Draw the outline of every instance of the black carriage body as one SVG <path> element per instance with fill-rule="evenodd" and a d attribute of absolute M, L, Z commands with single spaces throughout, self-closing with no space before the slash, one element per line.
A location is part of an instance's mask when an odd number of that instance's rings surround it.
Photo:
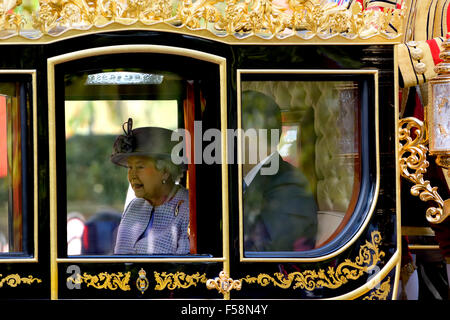
<path fill-rule="evenodd" d="M 22 257 L 4 253 L 0 257 L 0 294 L 2 299 L 133 299 L 186 298 L 215 299 L 231 298 L 260 299 L 323 299 L 330 298 L 353 299 L 396 298 L 400 260 L 399 235 L 399 198 L 396 150 L 397 108 L 396 98 L 397 76 L 394 44 L 307 44 L 292 45 L 270 44 L 229 44 L 191 36 L 164 32 L 138 31 L 125 31 L 86 35 L 44 44 L 1 45 L 0 64 L 3 79 L 19 70 L 34 70 L 36 81 L 29 94 L 36 94 L 36 105 L 30 105 L 27 114 L 28 131 L 22 141 L 27 154 L 24 174 L 29 182 L 23 193 L 24 212 L 28 228 L 24 229 L 29 245 Z M 299 82 L 312 81 L 333 82 L 352 81 L 359 86 L 360 102 L 357 116 L 360 162 L 359 192 L 350 218 L 339 234 L 323 246 L 302 252 L 242 252 L 242 224 L 240 213 L 239 165 L 235 163 L 207 165 L 203 163 L 196 166 L 197 253 L 189 256 L 144 256 L 84 255 L 72 256 L 67 253 L 67 175 L 64 108 L 60 103 L 69 95 L 64 86 L 67 75 L 83 70 L 118 68 L 139 68 L 143 65 L 153 68 L 160 66 L 187 77 L 209 94 L 205 99 L 209 105 L 202 112 L 198 95 L 195 120 L 203 120 L 203 131 L 209 128 L 237 130 L 239 123 L 238 109 L 242 82 L 272 81 Z M 218 277 L 224 269 L 232 280 L 239 280 L 241 288 L 225 292 L 207 286 L 207 280 L 215 281 L 224 288 Z M 59 61 L 58 57 L 85 52 L 82 56 Z M 200 59 L 202 53 L 224 62 L 213 62 Z M 179 55 L 182 51 L 197 52 L 199 56 Z M 17 274 L 16 285 L 8 285 L 8 275 L 13 279 Z M 94 97 L 99 93 L 94 88 L 85 97 Z M 89 50 L 104 50 L 101 54 L 90 55 Z M 164 54 L 165 47 L 177 49 Z M 70 94 L 77 100 L 75 88 Z M 34 153 L 38 162 L 32 165 Z M 119 47 L 124 49 L 120 52 L 114 52 Z M 29 185 L 35 179 L 34 188 Z"/>

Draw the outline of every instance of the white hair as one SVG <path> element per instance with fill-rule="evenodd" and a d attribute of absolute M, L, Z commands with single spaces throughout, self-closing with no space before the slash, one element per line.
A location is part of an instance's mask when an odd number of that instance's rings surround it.
<path fill-rule="evenodd" d="M 174 164 L 169 160 L 163 159 L 154 159 L 156 169 L 160 171 L 164 171 L 167 172 L 175 183 L 178 183 L 183 176 L 184 172 L 183 168 Z"/>

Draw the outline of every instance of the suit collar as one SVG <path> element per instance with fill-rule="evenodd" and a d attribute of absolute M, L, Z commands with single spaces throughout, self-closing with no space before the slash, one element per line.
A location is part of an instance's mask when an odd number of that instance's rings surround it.
<path fill-rule="evenodd" d="M 247 174 L 244 178 L 244 181 L 248 187 L 250 185 L 256 176 L 259 175 L 261 168 L 269 166 L 273 157 L 278 156 L 279 158 L 279 153 L 275 150 L 273 153 L 268 156 L 252 168 Z"/>

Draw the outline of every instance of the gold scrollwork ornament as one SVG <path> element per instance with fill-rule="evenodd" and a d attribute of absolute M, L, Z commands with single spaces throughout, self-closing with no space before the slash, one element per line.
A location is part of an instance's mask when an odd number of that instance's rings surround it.
<path fill-rule="evenodd" d="M 317 288 L 321 288 L 326 287 L 332 289 L 339 288 L 350 280 L 356 280 L 373 269 L 385 254 L 383 251 L 380 251 L 378 246 L 382 239 L 379 231 L 374 231 L 371 235 L 371 242 L 366 241 L 365 245 L 360 247 L 359 254 L 354 261 L 346 259 L 335 268 L 330 266 L 327 270 L 320 269 L 318 270 L 312 270 L 298 271 L 287 274 L 277 272 L 272 276 L 268 274 L 260 274 L 255 277 L 248 275 L 240 280 L 251 284 L 256 283 L 264 287 L 270 285 L 284 289 L 292 288 L 295 289 L 300 288 L 308 291 L 312 291 Z"/>
<path fill-rule="evenodd" d="M 228 276 L 228 274 L 224 271 L 220 271 L 219 276 L 214 279 L 209 279 L 206 284 L 207 288 L 210 289 L 215 289 L 219 291 L 220 293 L 224 294 L 229 292 L 233 289 L 237 290 L 241 290 L 242 284 L 243 283 L 239 280 L 234 280 Z"/>
<path fill-rule="evenodd" d="M 426 129 L 423 122 L 413 117 L 400 119 L 399 124 L 399 143 L 400 147 L 399 154 L 399 163 L 401 176 L 412 182 L 414 184 L 411 189 L 411 195 L 418 196 L 423 201 L 432 201 L 437 205 L 426 210 L 426 219 L 431 223 L 439 223 L 444 221 L 448 215 L 443 212 L 443 206 L 444 202 L 438 193 L 437 187 L 432 187 L 430 181 L 423 179 L 429 165 L 427 158 L 428 149 L 426 145 L 428 143 L 426 133 Z"/>
<path fill-rule="evenodd" d="M 16 287 L 21 284 L 26 284 L 30 285 L 35 282 L 37 283 L 41 283 L 42 281 L 41 279 L 35 278 L 34 277 L 30 275 L 27 277 L 22 277 L 18 274 L 12 274 L 5 276 L 7 277 L 2 278 L 2 276 L 0 273 L 0 288 L 2 288 L 5 284 L 9 286 L 10 287 Z"/>
<path fill-rule="evenodd" d="M 102 289 L 115 290 L 119 289 L 123 291 L 130 291 L 129 281 L 131 272 L 124 273 L 120 272 L 116 273 L 111 273 L 103 272 L 96 275 L 91 275 L 87 273 L 82 274 L 77 274 L 76 277 L 68 277 L 67 279 L 68 283 L 70 281 L 75 284 L 79 284 L 86 283 L 87 287 L 93 287 L 96 289 Z"/>
<path fill-rule="evenodd" d="M 387 300 L 387 298 L 391 290 L 390 277 L 388 277 L 386 281 L 385 281 L 375 290 L 370 293 L 370 295 L 364 297 L 363 300 Z"/>
<path fill-rule="evenodd" d="M 186 275 L 184 272 L 168 273 L 165 272 L 159 273 L 155 271 L 154 273 L 154 277 L 157 284 L 154 289 L 160 291 L 166 289 L 173 290 L 181 288 L 185 289 L 191 286 L 197 286 L 198 283 L 206 283 L 207 279 L 205 274 L 201 274 L 198 272 L 192 275 Z"/>

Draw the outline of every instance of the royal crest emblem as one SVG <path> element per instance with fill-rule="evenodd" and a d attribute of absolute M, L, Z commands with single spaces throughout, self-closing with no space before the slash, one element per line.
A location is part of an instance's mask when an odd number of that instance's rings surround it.
<path fill-rule="evenodd" d="M 149 283 L 148 279 L 147 279 L 145 270 L 141 268 L 139 272 L 138 273 L 138 278 L 136 282 L 136 285 L 139 291 L 141 291 L 141 295 L 142 294 L 148 289 Z"/>

